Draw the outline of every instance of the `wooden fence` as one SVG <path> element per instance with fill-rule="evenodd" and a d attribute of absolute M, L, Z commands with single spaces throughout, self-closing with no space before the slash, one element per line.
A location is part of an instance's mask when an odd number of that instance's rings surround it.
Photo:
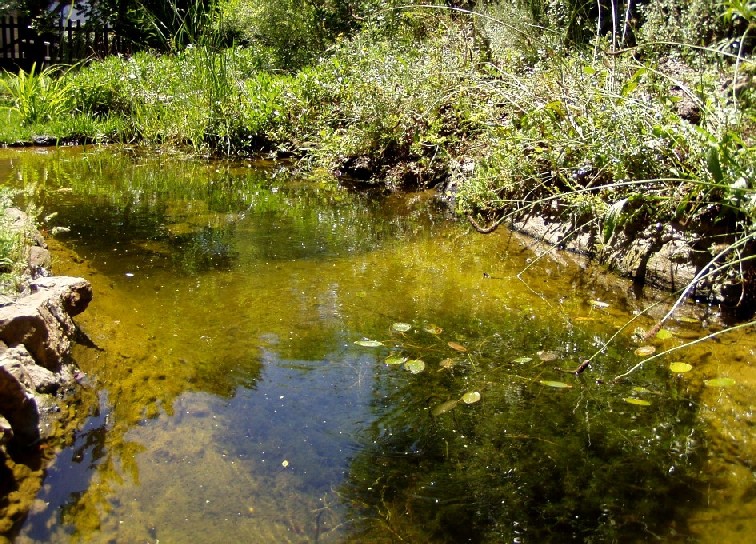
<path fill-rule="evenodd" d="M 79 21 L 61 21 L 58 27 L 44 32 L 39 32 L 32 27 L 28 18 L 0 17 L 0 68 L 8 70 L 22 69 L 28 70 L 34 62 L 38 66 L 56 64 L 71 64 L 88 58 L 100 58 L 117 53 L 126 53 L 126 42 L 116 30 L 106 24 L 96 27 L 87 23 L 83 24 Z"/>

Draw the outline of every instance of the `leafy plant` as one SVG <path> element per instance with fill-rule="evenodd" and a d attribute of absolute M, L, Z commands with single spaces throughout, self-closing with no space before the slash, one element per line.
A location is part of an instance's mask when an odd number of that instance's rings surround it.
<path fill-rule="evenodd" d="M 8 97 L 12 108 L 20 114 L 22 123 L 28 125 L 39 122 L 45 122 L 69 112 L 71 107 L 71 87 L 64 78 L 57 77 L 58 68 L 49 67 L 37 72 L 35 62 L 28 73 L 20 69 L 15 77 L 0 79 L 0 84 Z"/>

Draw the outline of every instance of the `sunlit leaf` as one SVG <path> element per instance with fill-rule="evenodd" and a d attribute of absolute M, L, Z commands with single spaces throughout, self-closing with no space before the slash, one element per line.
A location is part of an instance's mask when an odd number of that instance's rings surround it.
<path fill-rule="evenodd" d="M 443 329 L 440 327 L 434 324 L 429 324 L 424 327 L 425 331 L 431 334 L 437 335 L 442 333 Z"/>
<path fill-rule="evenodd" d="M 681 316 L 676 318 L 677 321 L 682 323 L 697 324 L 701 322 L 700 320 L 695 318 L 685 316 Z"/>
<path fill-rule="evenodd" d="M 682 362 L 672 362 L 669 366 L 670 371 L 677 373 L 686 373 L 692 370 L 692 365 Z"/>
<path fill-rule="evenodd" d="M 629 397 L 624 399 L 625 402 L 629 404 L 641 406 L 650 406 L 652 402 L 642 399 L 635 398 L 631 397 Z"/>
<path fill-rule="evenodd" d="M 387 357 L 384 362 L 388 365 L 400 365 L 405 363 L 408 359 L 409 358 L 398 355 L 392 355 L 388 357 Z"/>
<path fill-rule="evenodd" d="M 736 384 L 736 381 L 734 379 L 727 377 L 721 377 L 708 380 L 704 380 L 704 385 L 711 387 L 728 387 Z"/>
<path fill-rule="evenodd" d="M 454 350 L 462 353 L 467 352 L 467 348 L 466 348 L 462 345 L 456 342 L 450 341 L 447 345 Z"/>
<path fill-rule="evenodd" d="M 392 324 L 391 329 L 396 332 L 405 333 L 403 332 L 408 332 L 412 327 L 410 324 L 406 323 L 397 322 L 397 323 Z"/>
<path fill-rule="evenodd" d="M 519 357 L 513 360 L 514 363 L 523 364 L 527 363 L 533 360 L 531 357 L 523 356 L 524 357 Z"/>
<path fill-rule="evenodd" d="M 650 393 L 652 392 L 648 389 L 644 387 L 639 387 L 637 386 L 632 388 L 632 391 L 638 393 Z"/>
<path fill-rule="evenodd" d="M 439 364 L 441 368 L 446 369 L 450 369 L 457 364 L 457 361 L 453 359 L 449 358 L 442 360 Z"/>
<path fill-rule="evenodd" d="M 592 307 L 599 309 L 605 309 L 609 307 L 609 304 L 605 302 L 598 300 L 590 300 L 589 303 Z"/>
<path fill-rule="evenodd" d="M 673 337 L 673 333 L 670 331 L 666 329 L 660 329 L 656 334 L 656 338 L 659 340 L 665 340 L 669 339 Z"/>
<path fill-rule="evenodd" d="M 555 360 L 558 358 L 558 354 L 556 352 L 550 351 L 539 351 L 537 353 L 541 361 L 547 362 Z"/>
<path fill-rule="evenodd" d="M 443 403 L 433 408 L 431 412 L 432 416 L 438 416 L 455 408 L 458 404 L 460 400 L 454 399 L 455 400 L 450 400 Z"/>
<path fill-rule="evenodd" d="M 562 382 L 558 381 L 546 380 L 539 380 L 539 383 L 542 385 L 554 388 L 562 388 L 560 389 L 572 388 L 572 385 Z"/>
<path fill-rule="evenodd" d="M 643 357 L 648 356 L 652 354 L 657 350 L 654 346 L 642 346 L 638 348 L 637 348 L 634 353 L 638 356 Z"/>
<path fill-rule="evenodd" d="M 365 347 L 380 347 L 384 345 L 379 341 L 373 340 L 359 340 L 354 342 L 354 344 L 359 345 Z"/>
<path fill-rule="evenodd" d="M 417 374 L 421 372 L 425 369 L 425 362 L 421 360 L 417 359 L 413 359 L 405 362 L 403 367 L 413 374 Z"/>
<path fill-rule="evenodd" d="M 465 393 L 462 397 L 462 401 L 466 404 L 472 404 L 477 402 L 480 401 L 481 397 L 480 393 L 476 391 L 474 392 L 469 392 Z"/>

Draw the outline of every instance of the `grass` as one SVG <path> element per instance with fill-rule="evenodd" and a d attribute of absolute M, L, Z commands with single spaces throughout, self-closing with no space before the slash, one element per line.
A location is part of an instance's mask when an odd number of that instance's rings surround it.
<path fill-rule="evenodd" d="M 13 142 L 44 134 L 65 141 L 117 141 L 191 147 L 196 153 L 229 155 L 262 152 L 297 156 L 301 168 L 322 168 L 392 187 L 412 188 L 442 184 L 456 211 L 485 223 L 509 220 L 534 212 L 551 214 L 594 236 L 596 253 L 624 233 L 627 238 L 653 224 L 663 224 L 701 236 L 696 247 L 700 264 L 719 268 L 720 277 L 745 276 L 756 237 L 756 175 L 754 85 L 756 67 L 750 57 L 735 57 L 725 48 L 661 44 L 665 12 L 656 6 L 634 49 L 611 55 L 612 45 L 599 35 L 590 47 L 569 46 L 561 29 L 542 26 L 511 6 L 494 4 L 482 14 L 417 7 L 397 11 L 401 24 L 393 31 L 366 23 L 355 36 L 339 38 L 320 60 L 291 74 L 272 70 L 269 50 L 238 47 L 219 48 L 211 40 L 170 55 L 139 53 L 129 58 L 113 57 L 65 72 L 43 71 L 4 77 L 0 89 L 9 121 L 0 128 L 0 141 Z M 689 18 L 705 12 L 711 0 L 699 0 L 684 14 Z M 736 247 L 712 262 L 708 244 Z M 685 6 L 677 0 L 665 0 L 676 12 Z M 713 37 L 722 25 L 707 19 Z M 730 19 L 751 16 L 736 9 Z"/>
<path fill-rule="evenodd" d="M 0 188 L 0 294 L 12 293 L 16 290 L 19 278 L 26 265 L 24 255 L 24 233 L 13 228 L 5 212 L 11 205 L 11 193 L 5 188 Z"/>

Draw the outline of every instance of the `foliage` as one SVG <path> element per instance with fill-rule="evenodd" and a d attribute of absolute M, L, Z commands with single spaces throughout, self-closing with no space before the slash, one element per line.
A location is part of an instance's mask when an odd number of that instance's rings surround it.
<path fill-rule="evenodd" d="M 0 187 L 0 293 L 4 293 L 12 290 L 15 288 L 17 278 L 21 270 L 24 266 L 23 257 L 23 238 L 22 233 L 12 229 L 6 218 L 5 210 L 11 206 L 11 199 L 12 193 L 6 187 Z"/>
<path fill-rule="evenodd" d="M 28 73 L 20 69 L 16 76 L 0 79 L 0 85 L 6 96 L 11 108 L 17 111 L 20 115 L 21 123 L 27 125 L 42 121 L 48 121 L 61 116 L 69 112 L 71 105 L 70 87 L 64 78 L 56 77 L 57 68 L 49 67 L 37 72 L 35 63 Z"/>

